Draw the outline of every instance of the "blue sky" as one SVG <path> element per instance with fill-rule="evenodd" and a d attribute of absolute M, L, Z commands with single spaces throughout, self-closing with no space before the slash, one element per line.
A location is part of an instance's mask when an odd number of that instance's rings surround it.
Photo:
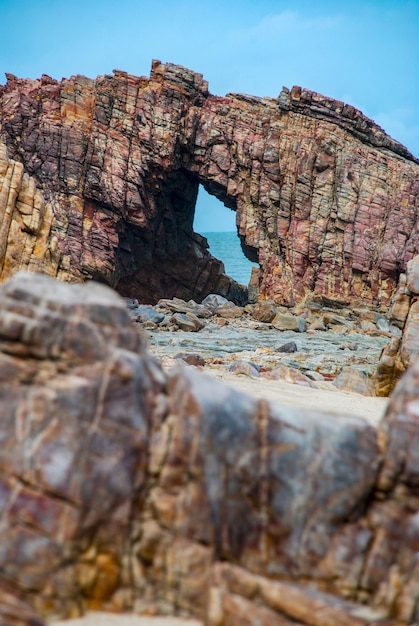
<path fill-rule="evenodd" d="M 212 93 L 222 96 L 229 91 L 276 97 L 283 86 L 300 85 L 355 105 L 419 157 L 419 0 L 386 0 L 341 2 L 322 0 L 163 0 L 156 2 L 150 0 L 65 0 L 0 0 L 0 74 L 10 72 L 19 76 L 35 78 L 46 73 L 57 79 L 79 73 L 92 77 L 110 72 L 115 68 L 148 77 L 152 58 L 183 65 L 203 74 Z M 198 203 L 202 206 L 211 204 L 211 213 L 197 211 L 196 231 L 234 230 L 234 216 L 216 200 L 205 198 L 203 192 Z"/>

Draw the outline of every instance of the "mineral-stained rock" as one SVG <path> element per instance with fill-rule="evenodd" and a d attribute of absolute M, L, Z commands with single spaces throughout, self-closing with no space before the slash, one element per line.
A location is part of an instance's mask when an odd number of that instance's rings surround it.
<path fill-rule="evenodd" d="M 416 360 L 419 353 L 419 297 L 417 285 L 419 281 L 419 254 L 408 263 L 408 275 L 401 274 L 398 287 L 392 302 L 390 310 L 390 331 L 393 335 L 387 346 L 383 350 L 377 368 L 374 379 L 376 395 L 384 396 L 389 395 L 404 372 Z"/>
<path fill-rule="evenodd" d="M 256 364 L 248 361 L 239 360 L 234 362 L 229 366 L 229 371 L 238 374 L 246 375 L 251 377 L 255 377 L 255 378 L 259 376 L 259 370 Z"/>
<path fill-rule="evenodd" d="M 179 359 L 183 361 L 189 365 L 198 366 L 204 366 L 206 363 L 205 359 L 200 355 L 195 353 L 179 353 L 175 355 L 174 359 Z"/>
<path fill-rule="evenodd" d="M 217 294 L 208 294 L 204 299 L 201 304 L 206 307 L 212 311 L 213 313 L 220 307 L 226 304 L 227 304 L 228 300 L 225 298 Z"/>
<path fill-rule="evenodd" d="M 416 361 L 397 388 L 381 429 L 377 430 L 361 418 L 281 407 L 247 396 L 186 366 L 166 374 L 148 353 L 123 301 L 105 286 L 90 284 L 86 287 L 58 283 L 45 276 L 21 274 L 0 286 L 0 624 L 28 626 L 59 616 L 75 616 L 86 608 L 190 614 L 213 626 L 255 625 L 354 626 L 417 624 L 419 620 L 417 546 L 417 523 L 419 424 L 419 365 Z"/>
<path fill-rule="evenodd" d="M 259 287 L 260 273 L 260 269 L 254 266 L 252 268 L 248 286 L 248 299 L 249 303 L 257 303 L 259 296 Z"/>
<path fill-rule="evenodd" d="M 0 339 L 0 412 L 1 419 L 0 482 L 1 519 L 0 532 L 0 589 L 3 581 L 19 591 L 32 606 L 42 613 L 70 615 L 79 613 L 84 595 L 91 606 L 105 602 L 119 587 L 135 492 L 144 481 L 150 413 L 147 393 L 164 382 L 152 362 L 145 363 L 139 354 L 144 349 L 142 338 L 132 331 L 129 315 L 119 298 L 109 289 L 100 285 L 70 286 L 43 277 L 20 273 L 14 281 L 4 283 L 1 290 Z M 6 621 L 7 610 L 0 590 L 0 624 L 19 624 L 18 620 Z"/>
<path fill-rule="evenodd" d="M 176 313 L 171 317 L 171 322 L 180 328 L 181 330 L 186 331 L 196 332 L 202 329 L 204 325 L 198 317 L 192 313 L 188 312 L 189 313 Z"/>
<path fill-rule="evenodd" d="M 316 384 L 309 378 L 297 369 L 283 365 L 279 365 L 270 371 L 263 373 L 263 377 L 272 380 L 281 380 L 289 383 L 312 387 L 316 387 Z"/>
<path fill-rule="evenodd" d="M 284 344 L 283 344 L 277 348 L 277 351 L 283 353 L 293 353 L 298 351 L 298 347 L 296 343 L 297 342 L 291 341 Z"/>
<path fill-rule="evenodd" d="M 372 383 L 364 373 L 353 368 L 347 367 L 340 372 L 333 382 L 334 386 L 341 390 L 368 396 L 374 395 L 374 388 Z"/>
<path fill-rule="evenodd" d="M 327 302 L 351 303 L 355 301 L 386 307 L 407 262 L 418 252 L 418 161 L 402 146 L 354 107 L 299 87 L 284 88 L 277 98 L 259 98 L 237 94 L 211 95 L 201 75 L 181 67 L 153 61 L 150 78 L 132 76 L 119 70 L 93 80 L 78 75 L 58 82 L 44 75 L 38 80 L 23 80 L 7 74 L 7 84 L 0 87 L 0 272 L 3 279 L 23 268 L 41 271 L 68 281 L 94 277 L 143 302 L 156 302 L 161 296 L 200 300 L 212 290 L 242 305 L 246 298 L 246 289 L 225 276 L 223 264 L 209 255 L 205 238 L 193 232 L 194 211 L 199 183 L 236 213 L 237 228 L 244 253 L 261 267 L 253 273 L 251 296 L 292 305 L 312 293 Z"/>
<path fill-rule="evenodd" d="M 277 313 L 272 321 L 272 325 L 279 330 L 283 331 L 288 330 L 299 332 L 305 332 L 307 329 L 307 325 L 306 321 L 303 317 L 299 316 L 288 315 L 288 314 Z"/>
<path fill-rule="evenodd" d="M 243 310 L 232 302 L 228 301 L 215 309 L 215 313 L 219 316 L 225 318 L 235 318 L 239 317 L 243 314 Z"/>
<path fill-rule="evenodd" d="M 388 319 L 387 319 L 383 317 L 379 317 L 377 320 L 376 325 L 377 329 L 382 332 L 391 332 L 391 327 Z"/>
<path fill-rule="evenodd" d="M 252 313 L 253 318 L 257 320 L 262 322 L 269 323 L 275 318 L 277 312 L 276 308 L 272 302 L 260 302 L 253 308 Z"/>
<path fill-rule="evenodd" d="M 151 322 L 157 324 L 163 321 L 164 317 L 165 317 L 163 313 L 156 311 L 153 307 L 145 305 L 140 305 L 130 310 L 130 314 L 132 318 L 143 323 Z"/>

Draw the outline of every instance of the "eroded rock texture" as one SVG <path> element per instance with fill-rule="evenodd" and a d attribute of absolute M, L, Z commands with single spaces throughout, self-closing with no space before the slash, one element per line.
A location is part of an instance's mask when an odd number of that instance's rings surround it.
<path fill-rule="evenodd" d="M 203 77 L 181 67 L 154 61 L 149 79 L 118 72 L 92 80 L 79 76 L 57 82 L 46 76 L 36 81 L 18 79 L 9 75 L 6 86 L 0 88 L 0 138 L 3 143 L 0 162 L 2 219 L 0 258 L 3 279 L 20 268 L 38 269 L 65 280 L 93 277 L 143 301 L 155 301 L 162 296 L 200 299 L 211 291 L 239 301 L 245 299 L 245 292 L 223 274 L 223 265 L 209 256 L 203 238 L 193 232 L 194 207 L 199 183 L 234 211 L 244 253 L 260 264 L 259 296 L 291 305 L 311 292 L 332 300 L 355 301 L 385 307 L 407 262 L 418 252 L 418 163 L 407 150 L 354 108 L 302 88 L 284 89 L 277 99 L 230 94 L 223 98 L 210 95 Z"/>
<path fill-rule="evenodd" d="M 375 381 L 376 395 L 385 396 L 389 395 L 402 375 L 417 359 L 419 354 L 419 254 L 407 263 L 407 272 L 400 275 L 398 287 L 393 298 L 390 309 L 390 322 L 400 330 L 400 336 L 393 336 L 383 350 L 374 377 Z"/>
<path fill-rule="evenodd" d="M 418 393 L 419 363 L 414 364 L 397 389 L 380 431 L 360 419 L 285 408 L 248 397 L 186 366 L 167 375 L 147 352 L 122 302 L 110 289 L 99 285 L 73 286 L 32 274 L 20 274 L 0 287 L 0 624 L 18 626 L 42 624 L 42 618 L 77 615 L 87 608 L 163 612 L 198 616 L 209 626 L 264 625 L 275 626 L 351 626 L 416 624 L 419 620 L 418 531 L 418 466 L 419 432 Z"/>

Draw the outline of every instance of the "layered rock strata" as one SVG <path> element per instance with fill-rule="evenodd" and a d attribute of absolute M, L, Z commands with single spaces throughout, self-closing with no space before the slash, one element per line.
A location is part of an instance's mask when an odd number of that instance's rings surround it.
<path fill-rule="evenodd" d="M 7 85 L 0 87 L 1 193 L 1 230 L 0 267 L 3 280 L 20 268 L 37 269 L 67 281 L 94 277 L 143 302 L 156 302 L 161 296 L 200 300 L 212 291 L 242 303 L 246 292 L 225 276 L 223 265 L 208 254 L 205 240 L 193 231 L 194 210 L 199 184 L 235 211 L 238 232 L 246 256 L 259 263 L 259 297 L 290 305 L 313 293 L 330 300 L 386 306 L 408 261 L 418 252 L 418 162 L 408 151 L 355 108 L 298 87 L 283 90 L 278 98 L 259 98 L 237 94 L 220 97 L 211 95 L 202 76 L 175 65 L 153 62 L 150 78 L 132 76 L 120 71 L 92 80 L 79 76 L 57 82 L 44 75 L 40 80 L 22 80 L 9 75 Z M 255 279 L 254 275 L 251 298 L 255 299 Z"/>
<path fill-rule="evenodd" d="M 286 408 L 246 396 L 186 366 L 167 375 L 147 352 L 126 311 L 124 302 L 103 285 L 70 286 L 40 275 L 20 274 L 0 287 L 0 620 L 2 624 L 32 626 L 57 616 L 75 616 L 87 608 L 194 615 L 210 626 L 245 624 L 320 626 L 392 626 L 418 623 L 417 507 L 419 430 L 418 399 L 418 361 L 402 380 L 378 431 L 360 418 Z"/>
<path fill-rule="evenodd" d="M 375 375 L 376 394 L 382 396 L 388 396 L 392 391 L 402 375 L 417 359 L 419 355 L 419 256 L 415 256 L 407 265 L 407 272 L 400 275 L 399 283 L 389 311 L 390 323 L 401 331 L 399 336 L 393 336 L 382 351 Z"/>

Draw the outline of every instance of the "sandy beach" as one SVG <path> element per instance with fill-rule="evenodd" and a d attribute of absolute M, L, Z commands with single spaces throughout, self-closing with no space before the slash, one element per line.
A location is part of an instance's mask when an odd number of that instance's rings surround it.
<path fill-rule="evenodd" d="M 206 367 L 204 372 L 218 378 L 244 392 L 259 398 L 263 398 L 274 403 L 310 410 L 314 409 L 331 413 L 337 418 L 343 415 L 350 415 L 366 419 L 376 426 L 384 414 L 388 402 L 388 398 L 365 396 L 355 393 L 351 393 L 338 390 L 331 382 L 316 382 L 317 388 L 313 388 L 278 380 L 271 380 L 260 378 L 253 378 L 243 375 L 238 375 L 221 368 Z"/>

